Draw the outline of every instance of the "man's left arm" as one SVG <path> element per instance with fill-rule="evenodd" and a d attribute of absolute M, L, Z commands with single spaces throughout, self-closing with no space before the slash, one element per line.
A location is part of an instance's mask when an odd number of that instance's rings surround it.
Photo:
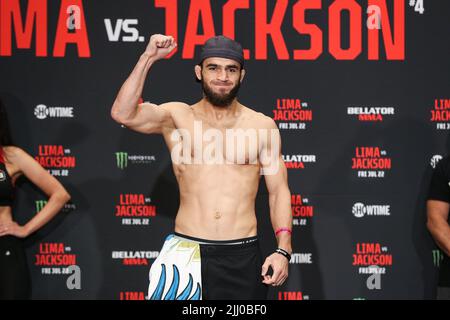
<path fill-rule="evenodd" d="M 274 232 L 278 231 L 277 238 L 278 248 L 284 250 L 290 255 L 292 251 L 291 239 L 292 221 L 291 195 L 288 184 L 287 170 L 281 154 L 281 139 L 279 131 L 275 123 L 272 119 L 267 117 L 267 122 L 268 136 L 266 140 L 261 143 L 260 156 L 262 174 L 264 175 L 269 195 L 270 217 Z M 262 268 L 263 283 L 276 286 L 282 285 L 288 277 L 288 271 L 289 261 L 286 254 L 276 252 L 266 258 L 265 262 Z M 267 273 L 269 266 L 272 267 L 273 273 L 270 277 Z"/>

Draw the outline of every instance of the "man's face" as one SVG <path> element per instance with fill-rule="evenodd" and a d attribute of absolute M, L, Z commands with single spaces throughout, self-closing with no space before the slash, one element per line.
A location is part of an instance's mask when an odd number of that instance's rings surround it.
<path fill-rule="evenodd" d="M 212 105 L 220 107 L 228 107 L 233 101 L 237 95 L 245 72 L 237 61 L 230 59 L 215 57 L 204 59 L 201 68 L 195 72 L 201 71 L 201 81 L 203 90 L 205 97 Z"/>

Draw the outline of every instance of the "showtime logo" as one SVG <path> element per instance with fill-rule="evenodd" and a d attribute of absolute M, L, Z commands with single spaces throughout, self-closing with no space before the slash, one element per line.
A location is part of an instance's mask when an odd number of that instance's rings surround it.
<path fill-rule="evenodd" d="M 285 163 L 286 168 L 289 169 L 305 169 L 305 163 L 316 163 L 316 155 L 282 155 L 282 158 Z"/>
<path fill-rule="evenodd" d="M 347 107 L 347 115 L 357 115 L 360 122 L 381 122 L 384 120 L 384 116 L 391 115 L 395 115 L 395 108 L 391 107 Z"/>
<path fill-rule="evenodd" d="M 355 203 L 353 206 L 352 211 L 353 215 L 357 218 L 361 218 L 365 216 L 390 216 L 390 205 L 365 205 L 362 203 Z"/>
<path fill-rule="evenodd" d="M 308 102 L 302 102 L 301 99 L 286 99 L 282 98 L 277 100 L 277 108 L 273 110 L 273 120 L 278 122 L 279 129 L 299 129 L 303 130 L 306 129 L 306 122 L 312 122 L 313 116 L 312 110 L 308 109 Z"/>
<path fill-rule="evenodd" d="M 299 194 L 291 194 L 291 206 L 293 218 L 293 226 L 303 226 L 307 225 L 307 221 L 314 216 L 314 206 L 309 205 L 309 198 L 304 198 Z"/>
<path fill-rule="evenodd" d="M 352 160 L 352 170 L 357 171 L 358 177 L 363 178 L 385 178 L 385 172 L 391 170 L 392 166 L 392 162 L 391 158 L 387 157 L 387 152 L 378 147 L 355 147 L 355 156 Z"/>
<path fill-rule="evenodd" d="M 74 117 L 73 112 L 73 107 L 47 107 L 46 105 L 40 104 L 35 107 L 34 111 L 35 117 L 41 120 L 48 118 L 46 117 L 55 118 L 72 118 Z"/>
<path fill-rule="evenodd" d="M 117 260 L 122 260 L 122 264 L 126 266 L 141 266 L 143 265 L 148 266 L 148 260 L 152 259 L 156 259 L 159 254 L 159 251 L 112 251 L 112 259 Z"/>
<path fill-rule="evenodd" d="M 430 163 L 431 167 L 434 169 L 435 169 L 440 160 L 444 159 L 443 158 L 443 156 L 439 155 L 435 155 L 431 158 Z"/>
<path fill-rule="evenodd" d="M 312 253 L 293 253 L 291 256 L 290 264 L 311 264 L 313 263 L 312 258 Z"/>

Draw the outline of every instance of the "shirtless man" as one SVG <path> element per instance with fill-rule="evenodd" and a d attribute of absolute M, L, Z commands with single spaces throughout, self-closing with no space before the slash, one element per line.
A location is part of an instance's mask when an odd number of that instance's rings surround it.
<path fill-rule="evenodd" d="M 236 97 L 245 75 L 243 52 L 240 44 L 223 36 L 212 37 L 203 45 L 200 62 L 195 67 L 195 74 L 203 89 L 203 99 L 192 105 L 180 102 L 170 102 L 159 105 L 139 102 L 148 72 L 155 62 L 167 56 L 177 45 L 172 36 L 156 34 L 151 37 L 147 47 L 134 69 L 119 91 L 111 111 L 112 118 L 129 129 L 146 134 L 162 134 L 172 156 L 173 170 L 179 185 L 180 195 L 180 206 L 176 216 L 174 233 L 168 236 L 158 257 L 150 269 L 149 299 L 161 300 L 178 299 L 184 300 L 205 299 L 266 299 L 268 285 L 281 286 L 288 276 L 288 267 L 291 251 L 291 238 L 292 218 L 290 193 L 287 182 L 287 170 L 281 157 L 280 136 L 275 123 L 272 119 L 239 103 Z M 269 194 L 270 216 L 279 247 L 262 262 L 257 236 L 257 221 L 254 208 L 260 175 L 264 175 Z M 270 276 L 269 267 L 274 272 Z"/>

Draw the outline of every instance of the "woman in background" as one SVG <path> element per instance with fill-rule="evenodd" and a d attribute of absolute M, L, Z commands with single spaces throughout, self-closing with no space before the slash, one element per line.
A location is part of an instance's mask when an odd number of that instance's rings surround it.
<path fill-rule="evenodd" d="M 63 186 L 32 157 L 23 150 L 13 144 L 11 138 L 7 116 L 5 109 L 0 100 L 0 299 L 26 299 L 30 298 L 31 289 L 30 280 L 22 239 L 28 236 L 39 229 L 52 219 L 70 199 L 70 196 Z M 12 207 L 14 199 L 15 183 L 18 177 L 23 175 L 27 178 L 45 193 L 49 197 L 48 202 L 29 222 L 22 226 L 15 222 L 12 211 Z"/>

